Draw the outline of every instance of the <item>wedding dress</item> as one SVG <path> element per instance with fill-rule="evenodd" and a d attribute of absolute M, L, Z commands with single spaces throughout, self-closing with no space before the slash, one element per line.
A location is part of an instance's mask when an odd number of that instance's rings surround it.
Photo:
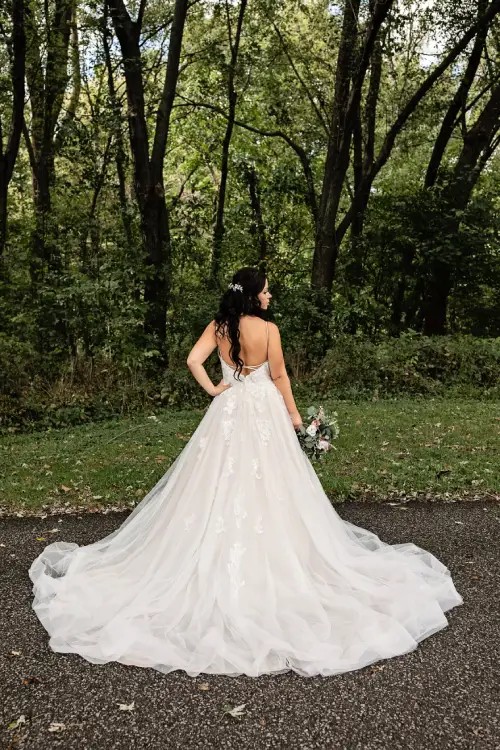
<path fill-rule="evenodd" d="M 282 396 L 272 380 L 268 360 L 238 381 L 219 352 L 224 381 L 232 386 L 214 398 L 188 443 L 161 479 L 114 532 L 87 547 L 67 542 L 50 543 L 30 566 L 29 574 L 33 584 L 33 609 L 50 636 L 49 645 L 54 652 L 75 653 L 96 665 L 112 661 L 169 672 L 182 669 L 190 676 L 206 673 L 255 676 L 292 670 L 304 676 L 332 675 L 362 668 L 374 662 L 413 651 L 421 640 L 449 625 L 444 613 L 463 602 L 445 565 L 432 554 L 410 542 L 388 545 L 375 534 L 342 519 L 333 508 L 312 466 L 300 447 Z"/>

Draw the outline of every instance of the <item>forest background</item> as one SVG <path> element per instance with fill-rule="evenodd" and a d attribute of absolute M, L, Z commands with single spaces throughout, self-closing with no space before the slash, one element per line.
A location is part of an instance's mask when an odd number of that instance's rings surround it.
<path fill-rule="evenodd" d="M 265 268 L 273 295 L 272 316 L 280 327 L 288 365 L 299 395 L 361 399 L 459 395 L 498 400 L 500 361 L 500 0 L 411 2 L 407 0 L 350 0 L 346 3 L 288 0 L 136 0 L 2 0 L 0 7 L 0 430 L 11 432 L 70 425 L 151 408 L 205 406 L 208 400 L 187 371 L 185 355 L 215 312 L 220 295 L 238 266 L 255 265 Z M 215 356 L 206 364 L 214 379 L 220 378 Z"/>

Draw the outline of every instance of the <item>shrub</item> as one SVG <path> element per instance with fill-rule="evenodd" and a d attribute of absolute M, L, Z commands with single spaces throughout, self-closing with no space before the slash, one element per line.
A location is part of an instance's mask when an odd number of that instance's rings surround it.
<path fill-rule="evenodd" d="M 479 339 L 469 335 L 429 337 L 413 332 L 403 334 L 398 338 L 387 338 L 375 344 L 363 337 L 343 335 L 337 338 L 333 347 L 329 350 L 318 368 L 307 382 L 319 396 L 335 394 L 344 397 L 375 394 L 382 397 L 400 395 L 461 395 L 491 397 L 498 397 L 500 381 L 500 339 Z"/>

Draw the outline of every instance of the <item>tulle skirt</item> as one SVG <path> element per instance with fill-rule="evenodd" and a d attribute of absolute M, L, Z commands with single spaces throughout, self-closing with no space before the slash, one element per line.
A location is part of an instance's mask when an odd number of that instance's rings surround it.
<path fill-rule="evenodd" d="M 32 563 L 28 573 L 33 583 L 33 609 L 50 636 L 49 645 L 54 652 L 75 653 L 95 665 L 114 661 L 168 672 L 179 669 L 194 677 L 202 673 L 255 676 L 292 670 L 303 676 L 339 674 L 412 651 L 422 640 L 449 625 L 444 612 L 463 603 L 446 566 L 431 553 L 410 542 L 390 545 L 371 532 L 341 519 L 329 501 L 314 470 L 299 445 L 281 395 L 272 382 L 267 364 L 217 397 L 213 401 L 190 440 L 162 478 L 114 532 L 86 547 L 69 542 L 50 543 Z"/>

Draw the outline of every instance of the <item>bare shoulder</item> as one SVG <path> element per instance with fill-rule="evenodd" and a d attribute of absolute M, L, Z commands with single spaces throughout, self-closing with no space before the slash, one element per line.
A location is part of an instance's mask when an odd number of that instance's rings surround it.
<path fill-rule="evenodd" d="M 268 323 L 270 335 L 272 335 L 275 337 L 279 337 L 280 335 L 279 329 L 276 323 L 272 322 L 273 321 L 268 321 Z"/>
<path fill-rule="evenodd" d="M 216 339 L 216 323 L 215 319 L 214 319 L 209 322 L 204 331 L 202 335 L 208 338 L 213 338 L 214 342 Z"/>
<path fill-rule="evenodd" d="M 214 339 L 218 343 L 227 338 L 227 327 L 226 323 L 220 323 L 215 319 L 208 325 L 211 329 Z"/>

